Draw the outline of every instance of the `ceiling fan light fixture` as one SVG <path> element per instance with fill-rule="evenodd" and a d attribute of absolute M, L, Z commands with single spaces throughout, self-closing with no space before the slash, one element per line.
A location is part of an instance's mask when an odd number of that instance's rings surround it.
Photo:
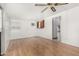
<path fill-rule="evenodd" d="M 57 10 L 53 7 L 51 7 L 51 10 L 54 12 Z"/>

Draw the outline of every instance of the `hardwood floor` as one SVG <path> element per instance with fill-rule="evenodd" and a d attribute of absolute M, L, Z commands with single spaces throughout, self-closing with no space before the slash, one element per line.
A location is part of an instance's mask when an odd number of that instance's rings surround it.
<path fill-rule="evenodd" d="M 77 47 L 76 47 L 69 45 L 65 44 L 55 41 L 43 38 L 39 37 L 32 37 L 30 38 L 26 38 L 14 40 L 11 40 L 8 48 L 5 54 L 7 56 L 79 56 L 79 48 Z"/>

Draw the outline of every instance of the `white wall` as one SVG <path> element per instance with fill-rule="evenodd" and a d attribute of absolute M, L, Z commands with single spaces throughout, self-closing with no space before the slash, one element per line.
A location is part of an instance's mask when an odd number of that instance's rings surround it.
<path fill-rule="evenodd" d="M 52 32 L 53 34 L 52 30 L 53 32 L 52 24 L 52 20 L 56 19 L 54 18 L 56 17 L 63 16 L 64 13 L 62 12 L 60 13 L 59 13 L 55 15 L 45 18 L 44 17 L 45 23 L 45 27 L 42 29 L 37 29 L 38 35 L 39 36 L 47 38 L 51 40 L 52 40 L 52 35 L 53 37 Z"/>
<path fill-rule="evenodd" d="M 62 25 L 62 29 L 61 32 L 62 30 L 61 36 L 62 34 L 62 42 L 76 46 L 78 46 L 79 48 L 79 7 L 78 7 L 71 9 L 64 13 L 64 14 L 61 24 L 62 22 L 61 27 Z"/>
<path fill-rule="evenodd" d="M 41 29 L 37 29 L 38 36 L 44 37 L 50 39 L 52 38 L 52 25 L 51 27 L 52 22 L 52 18 L 44 18 L 45 22 L 45 27 Z"/>
<path fill-rule="evenodd" d="M 3 23 L 2 29 L 1 36 L 2 34 L 1 39 L 1 53 L 5 52 L 6 48 L 7 49 L 9 42 L 9 20 L 7 18 L 6 11 L 5 13 L 2 9 L 3 15 L 2 17 Z"/>
<path fill-rule="evenodd" d="M 21 19 L 11 19 L 10 17 L 10 39 L 14 39 L 23 38 L 34 36 L 35 36 L 36 30 L 36 22 L 35 20 L 31 20 Z M 31 23 L 34 23 L 35 25 L 35 26 L 32 26 Z"/>

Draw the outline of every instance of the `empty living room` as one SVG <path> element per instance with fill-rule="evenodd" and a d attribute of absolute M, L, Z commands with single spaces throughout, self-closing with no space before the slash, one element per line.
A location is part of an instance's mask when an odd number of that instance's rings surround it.
<path fill-rule="evenodd" d="M 0 3 L 0 55 L 5 56 L 79 56 L 79 3 Z"/>

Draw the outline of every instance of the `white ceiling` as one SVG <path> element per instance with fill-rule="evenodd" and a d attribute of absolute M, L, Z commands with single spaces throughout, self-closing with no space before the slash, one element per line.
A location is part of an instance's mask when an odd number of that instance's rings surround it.
<path fill-rule="evenodd" d="M 55 12 L 53 12 L 49 9 L 47 10 L 43 13 L 40 12 L 46 7 L 42 6 L 35 6 L 34 3 L 5 3 L 7 4 L 2 4 L 2 5 L 4 9 L 7 13 L 8 16 L 14 18 L 12 17 L 16 17 L 22 19 L 39 19 L 45 17 L 47 17 L 61 11 L 61 10 L 65 10 L 68 9 L 68 6 L 71 7 L 75 5 L 75 4 L 73 4 L 61 6 L 56 7 L 57 11 Z M 77 5 L 77 4 L 76 4 L 76 5 Z M 79 5 L 79 4 L 78 4 L 78 5 Z"/>
<path fill-rule="evenodd" d="M 7 11 L 7 14 L 12 17 L 18 17 L 23 19 L 27 18 L 25 19 L 36 19 L 41 17 L 41 11 L 46 7 L 41 6 L 43 7 L 35 6 L 34 4 L 30 3 L 25 3 L 27 4 L 23 3 L 13 3 L 9 4 L 5 4 L 5 11 Z"/>

